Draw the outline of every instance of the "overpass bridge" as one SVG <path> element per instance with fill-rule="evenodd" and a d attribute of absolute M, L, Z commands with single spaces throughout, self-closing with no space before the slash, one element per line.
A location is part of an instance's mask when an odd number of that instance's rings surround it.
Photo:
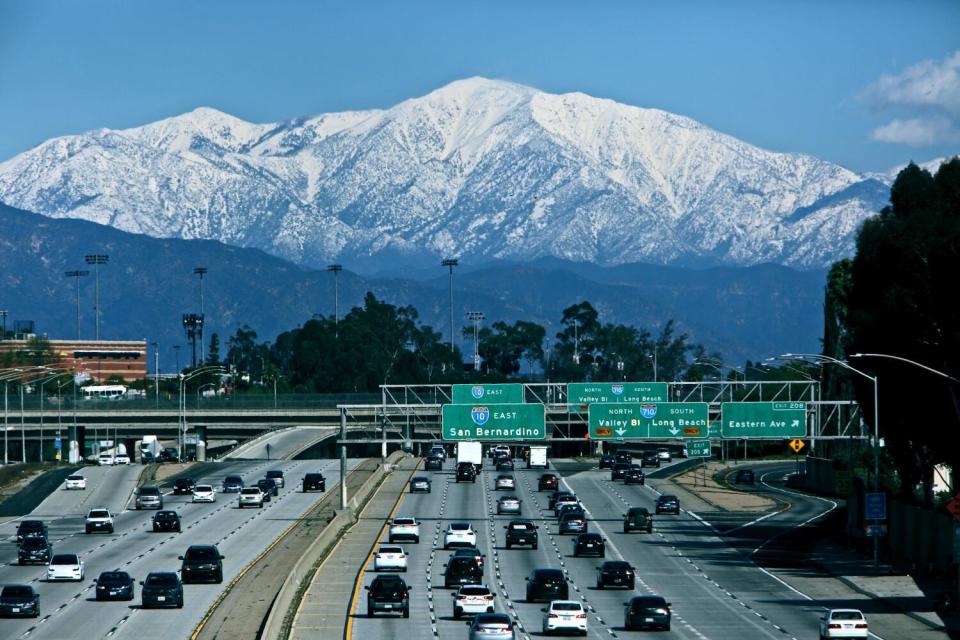
<path fill-rule="evenodd" d="M 28 395 L 3 404 L 4 460 L 39 460 L 42 446 L 44 460 L 54 458 L 54 438 L 59 438 L 65 451 L 71 441 L 78 452 L 86 451 L 86 442 L 109 440 L 132 443 L 148 433 L 167 440 L 215 439 L 244 441 L 268 431 L 297 426 L 333 427 L 339 445 L 381 445 L 385 450 L 387 442 L 421 443 L 439 440 L 441 406 L 451 402 L 451 385 L 382 385 L 379 394 L 247 396 L 231 398 L 205 398 L 191 393 L 180 399 L 151 398 L 117 401 L 90 401 L 64 397 L 32 398 Z M 720 404 L 725 401 L 806 401 L 808 408 L 808 434 L 814 439 L 865 438 L 858 405 L 851 401 L 820 401 L 816 381 L 773 381 L 668 382 L 669 396 L 675 402 L 708 402 L 711 421 L 719 420 Z M 583 442 L 587 431 L 586 414 L 569 411 L 566 383 L 527 383 L 523 385 L 524 402 L 544 404 L 549 440 Z"/>

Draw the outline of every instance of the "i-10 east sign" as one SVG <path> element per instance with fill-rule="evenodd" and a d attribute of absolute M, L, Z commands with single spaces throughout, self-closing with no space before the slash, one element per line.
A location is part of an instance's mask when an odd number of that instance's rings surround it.
<path fill-rule="evenodd" d="M 442 440 L 494 440 L 498 441 L 517 440 L 541 440 L 546 438 L 545 415 L 544 405 L 540 404 L 452 404 L 442 405 Z"/>
<path fill-rule="evenodd" d="M 684 438 L 706 438 L 708 434 L 708 403 L 688 402 L 678 403 L 662 402 L 660 403 L 597 403 L 589 405 L 588 417 L 590 437 L 598 439 L 661 439 Z"/>
<path fill-rule="evenodd" d="M 807 436 L 806 419 L 807 406 L 805 402 L 781 401 L 783 402 L 739 402 L 723 403 L 721 407 L 721 437 L 726 438 L 802 438 Z"/>
<path fill-rule="evenodd" d="M 465 404 L 478 402 L 503 404 L 524 402 L 524 390 L 522 384 L 514 383 L 505 384 L 452 384 L 451 404 Z"/>
<path fill-rule="evenodd" d="M 668 384 L 664 382 L 600 382 L 596 383 L 567 383 L 567 400 L 569 411 L 573 413 L 580 413 L 587 412 L 588 405 L 596 403 L 651 402 L 666 402 L 668 398 Z"/>

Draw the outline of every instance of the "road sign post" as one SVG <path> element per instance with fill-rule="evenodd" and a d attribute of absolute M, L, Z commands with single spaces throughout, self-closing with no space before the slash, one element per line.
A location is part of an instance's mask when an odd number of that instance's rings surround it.
<path fill-rule="evenodd" d="M 708 403 L 664 403 L 598 403 L 589 405 L 588 420 L 590 437 L 597 439 L 670 439 L 705 438 L 708 434 Z"/>
<path fill-rule="evenodd" d="M 543 404 L 484 404 L 450 404 L 442 406 L 442 439 L 454 441 L 467 440 L 505 441 L 510 440 L 542 440 L 546 438 L 545 412 Z"/>
<path fill-rule="evenodd" d="M 586 413 L 590 404 L 598 403 L 649 402 L 665 402 L 669 401 L 668 384 L 663 382 L 600 382 L 596 383 L 567 383 L 567 395 L 568 409 L 570 413 Z"/>
<path fill-rule="evenodd" d="M 886 498 L 886 493 L 865 493 L 865 519 L 870 520 L 883 520 L 887 519 Z"/>
<path fill-rule="evenodd" d="M 729 402 L 721 404 L 721 422 L 720 433 L 723 438 L 802 438 L 807 435 L 806 422 L 806 402 Z"/>
<path fill-rule="evenodd" d="M 507 384 L 452 384 L 451 404 L 466 404 L 480 402 L 488 404 L 515 404 L 524 403 L 524 392 L 522 384 L 511 383 Z"/>

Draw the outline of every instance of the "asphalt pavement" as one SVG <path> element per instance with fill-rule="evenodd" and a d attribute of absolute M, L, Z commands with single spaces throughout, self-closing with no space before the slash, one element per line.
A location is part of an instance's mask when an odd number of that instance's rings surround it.
<path fill-rule="evenodd" d="M 183 533 L 153 533 L 150 523 L 154 511 L 128 510 L 141 466 L 87 467 L 82 472 L 88 479 L 87 491 L 55 491 L 28 517 L 46 520 L 55 552 L 79 553 L 85 564 L 85 581 L 49 584 L 44 581 L 45 566 L 17 566 L 14 521 L 0 526 L 0 584 L 31 583 L 40 595 L 41 616 L 37 619 L 0 619 L 0 638 L 38 637 L 47 639 L 100 638 L 187 638 L 225 586 L 299 516 L 321 498 L 323 494 L 298 492 L 303 473 L 318 470 L 323 472 L 330 488 L 339 481 L 339 460 L 308 461 L 226 461 L 196 480 L 219 486 L 227 474 L 238 474 L 249 484 L 262 477 L 268 469 L 284 469 L 287 486 L 262 509 L 238 509 L 236 494 L 219 494 L 214 504 L 192 504 L 189 496 L 166 495 L 164 507 L 178 510 L 183 522 Z M 141 610 L 138 584 L 133 602 L 95 602 L 92 582 L 102 570 L 127 570 L 139 583 L 151 570 L 179 571 L 179 557 L 190 544 L 216 544 L 224 556 L 224 583 L 217 585 L 186 585 L 184 609 Z M 106 506 L 116 514 L 116 533 L 112 534 L 83 534 L 83 519 L 89 508 Z M 287 444 L 278 441 L 276 448 L 278 458 L 285 454 Z M 358 462 L 350 459 L 348 467 L 352 469 Z"/>

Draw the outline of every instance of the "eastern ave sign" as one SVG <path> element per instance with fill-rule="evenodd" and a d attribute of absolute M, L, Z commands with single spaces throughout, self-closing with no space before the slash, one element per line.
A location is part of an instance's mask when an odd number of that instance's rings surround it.
<path fill-rule="evenodd" d="M 567 383 L 567 390 L 569 411 L 574 413 L 587 411 L 588 405 L 596 403 L 650 402 L 666 402 L 668 398 L 668 384 L 663 382 L 640 383 L 636 382 L 620 382 L 606 383 Z"/>
<path fill-rule="evenodd" d="M 442 406 L 442 424 L 441 428 L 443 440 L 542 440 L 546 438 L 545 413 L 543 404 L 476 404 L 448 404 Z"/>
<path fill-rule="evenodd" d="M 806 402 L 732 402 L 721 404 L 721 437 L 728 438 L 802 438 L 807 436 L 806 419 Z"/>
<path fill-rule="evenodd" d="M 708 404 L 697 402 L 674 403 L 663 402 L 659 403 L 595 403 L 589 405 L 588 421 L 591 438 L 602 439 L 646 439 L 705 438 L 708 434 Z"/>
<path fill-rule="evenodd" d="M 452 404 L 466 404 L 478 402 L 503 404 L 508 403 L 524 403 L 524 392 L 522 384 L 453 384 L 452 389 Z"/>

